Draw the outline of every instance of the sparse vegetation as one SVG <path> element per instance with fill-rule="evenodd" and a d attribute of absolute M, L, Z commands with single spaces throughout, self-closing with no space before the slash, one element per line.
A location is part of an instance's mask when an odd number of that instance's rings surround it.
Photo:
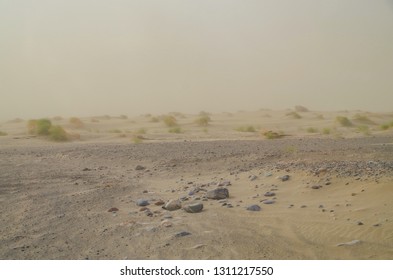
<path fill-rule="evenodd" d="M 52 124 L 50 120 L 46 119 L 40 119 L 36 120 L 30 120 L 28 123 L 28 132 L 31 134 L 41 136 L 48 136 L 50 140 L 59 141 L 65 141 L 69 140 L 69 137 L 65 130 L 60 126 L 52 126 Z"/>
<path fill-rule="evenodd" d="M 383 130 L 388 130 L 390 128 L 390 124 L 387 123 L 385 124 L 380 125 L 380 129 Z"/>
<path fill-rule="evenodd" d="M 301 115 L 296 112 L 292 112 L 288 113 L 285 115 L 294 119 L 300 119 L 302 118 Z"/>
<path fill-rule="evenodd" d="M 322 133 L 326 135 L 329 135 L 331 133 L 331 129 L 329 128 L 323 128 Z"/>
<path fill-rule="evenodd" d="M 195 123 L 200 126 L 208 126 L 208 125 L 211 120 L 211 119 L 208 115 L 204 115 L 199 117 L 195 120 Z"/>
<path fill-rule="evenodd" d="M 114 129 L 107 131 L 110 133 L 118 133 L 116 134 L 122 133 L 122 130 L 118 129 Z"/>
<path fill-rule="evenodd" d="M 309 111 L 308 108 L 307 108 L 303 106 L 298 105 L 296 106 L 295 107 L 295 111 L 300 112 L 308 112 Z"/>
<path fill-rule="evenodd" d="M 49 135 L 49 130 L 52 125 L 51 121 L 47 119 L 41 119 L 35 120 L 29 120 L 28 125 L 28 131 L 29 133 L 34 135 L 45 136 Z"/>
<path fill-rule="evenodd" d="M 337 116 L 336 119 L 337 122 L 341 125 L 345 127 L 349 127 L 353 126 L 352 122 L 346 117 L 342 116 Z"/>
<path fill-rule="evenodd" d="M 369 127 L 366 125 L 361 125 L 357 127 L 357 131 L 364 134 L 365 135 L 371 135 L 371 133 Z"/>
<path fill-rule="evenodd" d="M 132 140 L 133 143 L 138 144 L 142 143 L 143 141 L 143 137 L 139 135 L 133 135 L 131 140 Z"/>
<path fill-rule="evenodd" d="M 278 139 L 283 137 L 284 136 L 283 133 L 279 132 L 269 131 L 265 131 L 267 132 L 263 132 L 262 135 L 266 137 L 268 139 Z"/>
<path fill-rule="evenodd" d="M 6 132 L 0 131 L 0 136 L 4 136 L 8 135 Z"/>
<path fill-rule="evenodd" d="M 63 141 L 67 141 L 69 140 L 68 136 L 66 132 L 61 126 L 57 125 L 55 126 L 51 126 L 49 130 L 49 138 L 54 141 L 62 142 Z"/>
<path fill-rule="evenodd" d="M 146 134 L 147 132 L 145 128 L 141 128 L 137 130 L 136 133 L 139 134 Z"/>
<path fill-rule="evenodd" d="M 74 117 L 72 117 L 69 119 L 69 123 L 75 128 L 80 129 L 78 128 L 82 128 L 84 127 L 84 123 L 78 118 Z"/>
<path fill-rule="evenodd" d="M 175 117 L 171 115 L 166 115 L 164 116 L 163 117 L 163 122 L 164 122 L 166 126 L 171 127 L 176 127 L 178 125 L 177 121 Z"/>
<path fill-rule="evenodd" d="M 155 123 L 159 122 L 159 118 L 157 117 L 151 117 L 150 120 L 150 122 Z"/>
<path fill-rule="evenodd" d="M 254 126 L 249 125 L 247 126 L 242 126 L 235 129 L 236 131 L 243 132 L 256 132 L 256 130 Z"/>
<path fill-rule="evenodd" d="M 324 118 L 325 117 L 321 114 L 319 114 L 315 117 L 319 120 L 323 120 Z"/>
<path fill-rule="evenodd" d="M 354 115 L 353 119 L 354 121 L 366 124 L 376 124 L 373 121 L 369 119 L 366 115 L 357 114 L 355 115 Z"/>
<path fill-rule="evenodd" d="M 170 133 L 182 133 L 183 132 L 181 128 L 181 127 L 178 126 L 176 127 L 171 128 L 167 131 Z"/>
<path fill-rule="evenodd" d="M 309 133 L 317 133 L 318 131 L 318 129 L 311 127 L 309 127 L 309 129 L 308 127 L 306 131 Z"/>

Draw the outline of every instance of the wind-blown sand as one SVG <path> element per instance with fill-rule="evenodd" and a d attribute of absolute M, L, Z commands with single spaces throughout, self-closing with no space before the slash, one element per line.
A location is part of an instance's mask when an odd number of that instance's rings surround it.
<path fill-rule="evenodd" d="M 211 116 L 212 122 L 205 129 L 192 123 L 196 116 L 186 115 L 177 118 L 184 133 L 169 133 L 163 122 L 151 123 L 146 115 L 132 119 L 108 118 L 82 118 L 85 124 L 84 128 L 71 128 L 66 119 L 54 121 L 64 126 L 67 131 L 80 134 L 80 140 L 62 143 L 55 143 L 42 138 L 26 135 L 26 121 L 1 123 L 0 130 L 9 134 L 0 138 L 0 259 L 393 259 L 393 144 L 393 129 L 381 130 L 379 125 L 393 119 L 392 115 L 367 113 L 371 121 L 367 135 L 360 133 L 357 126 L 346 128 L 335 124 L 335 115 L 352 116 L 359 112 L 313 112 L 301 113 L 302 119 L 297 120 L 286 117 L 287 111 L 261 111 L 216 114 Z M 156 202 L 179 199 L 185 204 L 194 201 L 203 203 L 204 209 L 199 213 L 188 213 L 183 210 L 168 211 Z M 229 198 L 221 200 L 206 199 L 206 193 L 221 184 L 229 190 Z M 288 136 L 281 139 L 268 140 L 261 137 L 260 130 L 281 131 Z M 140 145 L 133 143 L 131 139 L 141 127 L 145 128 Z M 238 132 L 236 127 L 254 125 L 257 132 Z M 138 199 L 146 199 L 151 204 L 144 208 L 135 204 Z M 247 211 L 250 205 L 259 205 L 262 211 Z M 320 132 L 308 134 L 307 127 L 315 128 Z M 322 128 L 331 128 L 331 134 L 322 134 Z M 274 196 L 264 197 L 265 192 L 273 192 Z M 279 178 L 285 175 L 290 175 L 286 182 Z M 175 236 L 181 232 L 191 233 L 184 236 Z M 268 198 L 274 204 L 263 204 Z"/>

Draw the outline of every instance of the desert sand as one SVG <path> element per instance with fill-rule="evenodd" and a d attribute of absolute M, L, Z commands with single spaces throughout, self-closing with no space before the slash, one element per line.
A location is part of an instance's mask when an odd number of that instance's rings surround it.
<path fill-rule="evenodd" d="M 149 114 L 135 117 L 119 116 L 80 117 L 81 124 L 69 123 L 69 117 L 50 118 L 53 123 L 63 126 L 73 140 L 65 142 L 54 142 L 44 137 L 27 134 L 27 120 L 18 119 L 0 122 L 0 130 L 4 135 L 0 137 L 0 259 L 289 259 L 393 259 L 393 124 L 393 114 L 356 111 L 329 112 L 301 111 L 295 117 L 293 109 L 278 111 L 264 109 L 254 112 L 228 112 L 209 114 L 210 122 L 204 126 L 196 124 L 197 114 L 172 113 L 178 126 L 166 127 L 162 117 Z M 194 214 L 181 209 L 170 211 L 162 207 L 170 200 L 179 200 L 183 207 L 189 204 L 203 204 L 203 210 Z M 217 188 L 226 188 L 230 197 L 220 199 L 209 198 L 208 192 Z M 283 136 L 278 139 L 268 139 L 262 134 L 271 131 Z M 347 117 L 352 125 L 344 126 L 337 121 L 337 116 Z"/>

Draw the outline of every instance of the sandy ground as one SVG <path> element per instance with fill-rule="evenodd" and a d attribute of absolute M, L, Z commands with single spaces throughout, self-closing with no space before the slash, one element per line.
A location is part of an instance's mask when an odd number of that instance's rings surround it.
<path fill-rule="evenodd" d="M 392 120 L 393 115 L 362 112 L 301 112 L 301 120 L 288 117 L 289 111 L 262 110 L 257 112 L 243 112 L 215 114 L 207 127 L 200 127 L 194 123 L 195 115 L 175 114 L 183 133 L 170 133 L 162 122 L 151 122 L 151 114 L 133 118 L 107 117 L 82 118 L 83 127 L 74 127 L 65 119 L 55 118 L 53 122 L 64 126 L 68 132 L 78 136 L 79 140 L 59 143 L 26 134 L 26 120 L 16 120 L 0 123 L 0 130 L 9 134 L 0 138 L 0 259 L 389 259 L 393 259 L 393 129 L 381 129 L 380 125 Z M 201 213 L 188 213 L 182 209 L 171 211 L 163 209 L 159 202 L 166 202 L 172 199 L 180 199 L 183 205 L 191 202 L 204 203 Z M 229 197 L 223 200 L 206 199 L 206 192 L 220 186 L 228 189 Z M 264 139 L 260 133 L 268 130 L 278 131 L 288 136 L 272 140 Z M 355 125 L 343 128 L 334 120 L 337 115 L 347 116 Z M 254 126 L 257 132 L 240 132 L 239 126 Z M 136 205 L 137 199 L 146 199 L 150 204 L 144 207 Z M 260 212 L 246 210 L 251 205 L 261 206 Z M 281 177 L 288 174 L 290 179 L 283 181 Z M 135 135 L 142 140 L 135 144 Z M 268 192 L 274 192 L 273 196 L 264 196 Z M 368 117 L 359 120 L 358 114 Z M 263 204 L 270 199 L 274 204 Z M 321 132 L 328 127 L 329 133 Z"/>

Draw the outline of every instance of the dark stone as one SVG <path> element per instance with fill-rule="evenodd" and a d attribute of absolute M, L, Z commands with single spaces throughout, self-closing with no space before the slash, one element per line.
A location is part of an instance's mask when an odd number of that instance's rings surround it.
<path fill-rule="evenodd" d="M 115 212 L 119 211 L 119 209 L 115 207 L 113 207 L 109 209 L 108 212 Z"/>
<path fill-rule="evenodd" d="M 189 235 L 190 235 L 192 234 L 186 231 L 182 231 L 177 233 L 176 232 L 175 237 L 181 237 Z"/>
<path fill-rule="evenodd" d="M 145 206 L 149 205 L 149 204 L 148 200 L 142 199 L 138 199 L 136 202 L 137 205 L 140 206 Z"/>
<path fill-rule="evenodd" d="M 267 197 L 271 197 L 275 196 L 275 193 L 273 192 L 269 192 L 271 191 L 267 192 L 263 195 Z"/>
<path fill-rule="evenodd" d="M 224 188 L 216 188 L 216 189 L 208 191 L 206 195 L 206 197 L 210 199 L 214 199 L 218 200 L 219 199 L 224 199 L 229 197 L 229 193 L 228 189 Z"/>
<path fill-rule="evenodd" d="M 191 203 L 183 206 L 183 208 L 186 212 L 191 213 L 196 213 L 201 212 L 203 208 L 203 204 L 199 202 L 195 202 L 197 203 Z"/>
<path fill-rule="evenodd" d="M 261 207 L 257 205 L 252 205 L 246 208 L 248 209 L 246 210 L 251 211 L 260 211 L 261 209 Z"/>
<path fill-rule="evenodd" d="M 136 168 L 134 169 L 140 171 L 138 170 L 143 170 L 146 168 L 144 166 L 138 165 L 135 167 Z"/>

